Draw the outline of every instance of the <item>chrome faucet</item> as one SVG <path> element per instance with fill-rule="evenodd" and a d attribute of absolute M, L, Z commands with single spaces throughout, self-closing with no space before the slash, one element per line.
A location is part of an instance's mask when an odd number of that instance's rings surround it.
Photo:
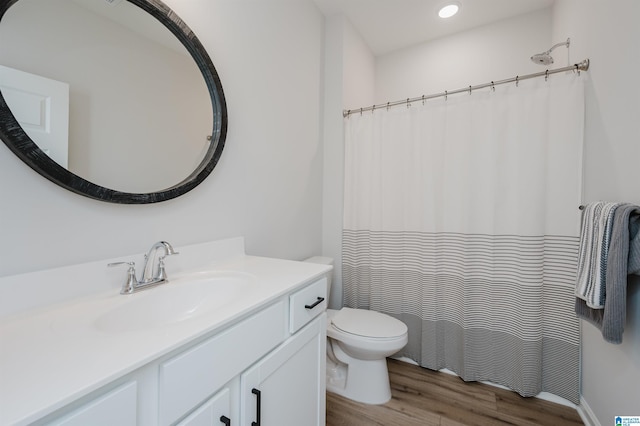
<path fill-rule="evenodd" d="M 117 262 L 108 264 L 109 267 L 125 264 L 129 266 L 127 273 L 127 280 L 121 290 L 120 294 L 130 294 L 168 282 L 168 280 L 165 269 L 164 260 L 166 256 L 178 254 L 168 242 L 164 241 L 159 241 L 154 244 L 146 255 L 142 277 L 140 281 L 137 280 L 135 268 L 135 262 Z M 158 250 L 163 250 L 164 254 L 158 257 L 157 254 Z M 158 261 L 157 267 L 154 267 L 156 257 Z"/>
<path fill-rule="evenodd" d="M 167 279 L 164 264 L 165 257 L 171 255 L 178 254 L 168 242 L 164 241 L 160 241 L 153 244 L 149 251 L 145 256 L 145 261 L 141 283 L 141 284 L 150 283 L 157 281 L 166 281 Z M 155 260 L 159 249 L 164 249 L 164 255 L 158 257 L 158 266 L 154 267 Z"/>

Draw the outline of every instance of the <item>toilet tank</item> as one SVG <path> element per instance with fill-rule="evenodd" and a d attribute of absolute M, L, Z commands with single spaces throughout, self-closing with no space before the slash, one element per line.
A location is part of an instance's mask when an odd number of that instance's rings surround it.
<path fill-rule="evenodd" d="M 333 266 L 334 260 L 333 258 L 320 256 L 314 256 L 304 260 L 304 262 L 319 264 L 329 265 Z M 328 300 L 330 297 L 330 293 L 331 289 L 333 269 L 331 271 L 327 273 L 327 290 Z"/>

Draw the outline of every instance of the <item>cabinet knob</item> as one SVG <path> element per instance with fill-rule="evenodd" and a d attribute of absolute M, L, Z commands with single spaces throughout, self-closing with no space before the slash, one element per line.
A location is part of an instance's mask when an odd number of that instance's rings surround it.
<path fill-rule="evenodd" d="M 231 426 L 231 420 L 227 417 L 223 415 L 223 416 L 220 417 L 220 422 L 222 423 L 226 426 Z"/>

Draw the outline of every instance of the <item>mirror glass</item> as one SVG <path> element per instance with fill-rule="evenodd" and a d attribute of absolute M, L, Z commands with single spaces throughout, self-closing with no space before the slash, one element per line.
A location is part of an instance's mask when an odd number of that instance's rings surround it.
<path fill-rule="evenodd" d="M 51 160 L 74 176 L 108 191 L 138 195 L 173 190 L 194 180 L 204 168 L 208 174 L 219 157 L 224 140 L 220 140 L 220 112 L 213 109 L 222 107 L 226 127 L 226 113 L 217 75 L 199 42 L 182 22 L 172 17 L 170 25 L 177 24 L 173 31 L 156 18 L 161 15 L 166 19 L 171 11 L 159 2 L 142 0 L 20 0 L 5 8 L 0 27 L 0 90 L 9 109 L 26 134 L 46 156 L 45 163 Z M 196 41 L 197 45 L 189 51 L 176 36 L 176 28 L 183 32 L 187 44 Z M 203 67 L 212 70 L 217 88 L 207 82 Z M 201 59 L 191 55 L 194 51 L 205 56 Z M 220 92 L 212 97 L 211 88 Z M 16 152 L 14 147 L 3 137 L 4 141 Z"/>

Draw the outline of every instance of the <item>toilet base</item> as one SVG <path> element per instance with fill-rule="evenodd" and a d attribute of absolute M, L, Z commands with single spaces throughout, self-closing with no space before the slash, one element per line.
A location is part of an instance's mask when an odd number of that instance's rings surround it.
<path fill-rule="evenodd" d="M 340 363 L 338 364 L 327 358 L 327 374 L 326 389 L 328 391 L 358 402 L 375 405 L 387 403 L 391 398 L 391 394 L 387 367 L 386 358 L 375 360 L 359 360 L 348 365 Z"/>

